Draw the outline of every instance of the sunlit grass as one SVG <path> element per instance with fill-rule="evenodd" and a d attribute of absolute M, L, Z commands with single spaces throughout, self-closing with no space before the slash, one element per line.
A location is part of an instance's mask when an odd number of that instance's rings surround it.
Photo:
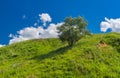
<path fill-rule="evenodd" d="M 74 48 L 68 47 L 66 43 L 62 43 L 59 39 L 41 39 L 31 40 L 13 44 L 5 47 L 0 48 L 0 78 L 119 78 L 120 76 L 120 54 L 116 46 L 112 46 L 112 45 L 107 43 L 106 40 L 108 41 L 106 37 L 107 36 L 112 35 L 110 34 L 104 34 L 106 35 L 99 34 L 95 34 L 97 35 L 87 36 L 82 39 L 77 43 L 72 47 Z M 105 41 L 105 43 L 108 45 L 104 47 L 101 47 L 98 45 L 101 40 Z M 113 33 L 114 34 L 119 36 L 119 34 Z M 106 39 L 104 40 L 103 39 L 104 36 Z"/>

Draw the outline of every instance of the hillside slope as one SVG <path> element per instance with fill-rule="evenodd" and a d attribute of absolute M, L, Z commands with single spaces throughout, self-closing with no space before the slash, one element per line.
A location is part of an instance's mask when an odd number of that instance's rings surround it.
<path fill-rule="evenodd" d="M 110 40 L 112 39 L 114 41 L 114 37 L 120 39 L 120 34 L 112 33 L 108 34 L 98 34 L 91 36 L 87 36 L 80 40 L 73 48 L 67 47 L 67 44 L 65 43 L 61 43 L 59 39 L 41 39 L 31 40 L 13 44 L 2 48 L 0 48 L 0 78 L 120 78 L 120 53 L 119 49 L 120 43 L 115 42 L 117 43 L 114 45 L 113 46 Z"/>

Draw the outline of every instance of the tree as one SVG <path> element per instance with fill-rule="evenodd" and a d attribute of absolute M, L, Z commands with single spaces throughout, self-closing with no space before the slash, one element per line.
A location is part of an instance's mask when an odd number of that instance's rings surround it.
<path fill-rule="evenodd" d="M 87 23 L 88 25 L 87 21 L 84 20 L 83 17 L 77 16 L 79 17 L 75 18 L 69 17 L 65 18 L 64 22 L 65 23 L 57 28 L 59 30 L 58 34 L 59 32 L 59 36 L 60 40 L 64 42 L 67 41 L 69 46 L 73 46 L 76 42 L 84 36 L 88 34 L 90 34 L 90 32 L 86 29 Z"/>

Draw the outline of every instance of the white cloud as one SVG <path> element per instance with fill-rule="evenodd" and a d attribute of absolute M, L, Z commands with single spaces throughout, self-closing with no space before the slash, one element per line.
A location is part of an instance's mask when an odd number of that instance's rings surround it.
<path fill-rule="evenodd" d="M 113 33 L 114 32 L 120 32 L 120 18 L 114 19 L 110 18 L 112 19 L 109 19 L 105 17 L 105 21 L 102 21 L 100 24 L 102 33 L 103 32 L 105 32 L 109 29 L 111 29 Z"/>
<path fill-rule="evenodd" d="M 0 47 L 4 47 L 5 45 L 0 44 Z"/>
<path fill-rule="evenodd" d="M 37 27 L 27 27 L 19 31 L 17 31 L 17 35 L 10 34 L 9 37 L 13 38 L 9 41 L 9 44 L 22 41 L 32 39 L 45 38 L 54 38 L 58 37 L 57 28 L 59 26 L 63 24 L 64 23 L 53 24 L 53 23 L 49 25 L 47 29 L 43 29 L 41 26 Z"/>
<path fill-rule="evenodd" d="M 16 42 L 20 42 L 26 40 L 34 39 L 43 38 L 54 38 L 58 37 L 58 33 L 56 32 L 58 32 L 57 27 L 62 25 L 64 23 L 58 23 L 56 24 L 52 23 L 48 25 L 47 29 L 43 29 L 45 28 L 42 26 L 37 26 L 39 25 L 39 21 L 41 20 L 42 21 L 44 26 L 46 26 L 47 21 L 48 22 L 51 22 L 51 18 L 52 19 L 49 14 L 45 13 L 39 14 L 40 17 L 40 20 L 36 21 L 38 22 L 35 22 L 33 26 L 29 27 L 25 27 L 25 28 L 18 31 L 17 30 L 17 34 L 16 35 L 10 34 L 9 37 L 11 38 L 9 42 L 9 44 L 15 43 Z"/>
<path fill-rule="evenodd" d="M 50 24 L 48 28 L 46 30 L 45 28 L 42 34 L 40 34 L 40 38 L 54 38 L 58 37 L 58 33 L 56 32 L 58 32 L 57 27 L 62 25 L 64 23 L 59 23 L 55 24 L 51 23 L 53 24 Z"/>
<path fill-rule="evenodd" d="M 48 13 L 41 13 L 43 14 L 39 14 L 40 17 L 41 18 L 39 19 L 43 21 L 43 25 L 46 26 L 46 22 L 51 22 L 52 20 L 52 19 Z"/>
<path fill-rule="evenodd" d="M 12 38 L 9 43 L 10 44 L 16 42 L 24 41 L 25 40 L 33 39 L 36 38 L 34 39 L 39 38 L 39 34 L 43 32 L 43 28 L 39 27 L 38 28 L 32 27 L 27 27 L 19 31 L 17 31 L 17 34 L 19 35 L 15 35 L 11 34 L 8 36 Z"/>

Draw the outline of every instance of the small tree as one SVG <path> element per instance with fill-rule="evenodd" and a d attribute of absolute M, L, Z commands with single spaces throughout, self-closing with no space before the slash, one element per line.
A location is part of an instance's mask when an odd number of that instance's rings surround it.
<path fill-rule="evenodd" d="M 84 20 L 83 17 L 78 16 L 77 18 L 67 17 L 66 19 L 65 17 L 64 24 L 58 27 L 59 33 L 58 31 L 60 40 L 64 42 L 67 41 L 69 46 L 73 46 L 77 41 L 87 34 L 90 34 L 88 30 L 86 30 L 86 27 L 88 23 L 86 23 L 88 22 Z"/>

